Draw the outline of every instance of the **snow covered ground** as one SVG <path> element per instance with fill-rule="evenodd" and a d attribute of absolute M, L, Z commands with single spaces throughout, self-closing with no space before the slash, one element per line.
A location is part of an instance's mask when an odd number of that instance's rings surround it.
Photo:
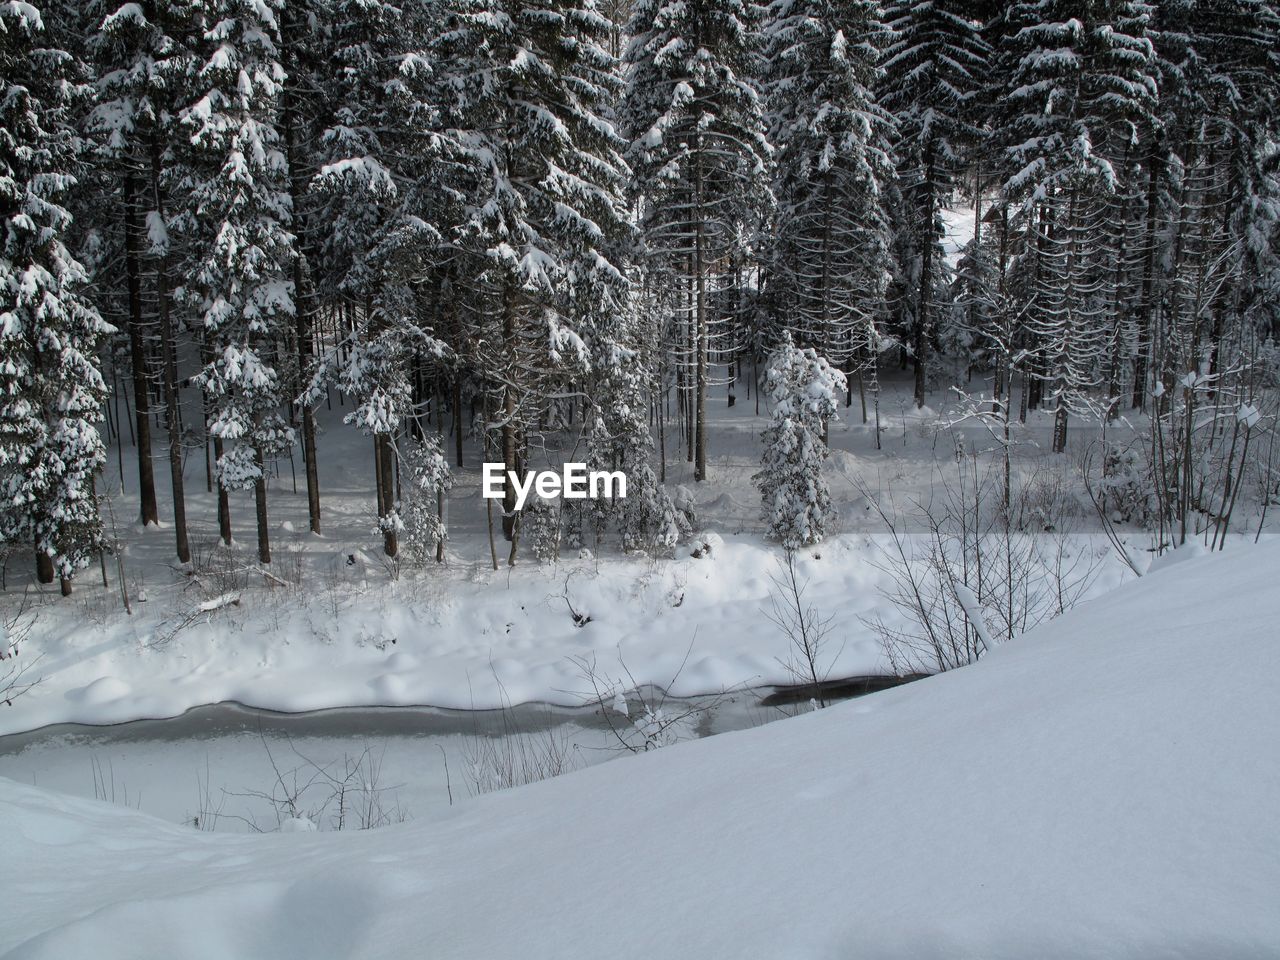
<path fill-rule="evenodd" d="M 231 556 L 217 550 L 213 497 L 205 491 L 198 449 L 187 462 L 192 537 L 200 576 L 192 578 L 172 565 L 172 530 L 130 526 L 135 478 L 128 448 L 123 455 L 125 495 L 112 494 L 134 614 L 123 612 L 113 566 L 107 589 L 87 570 L 69 600 L 33 588 L 25 556 L 10 557 L 1 605 L 10 612 L 26 601 L 35 623 L 21 656 L 37 686 L 0 711 L 0 735 L 59 722 L 105 723 L 175 715 L 190 707 L 229 699 L 284 712 L 350 705 L 426 704 L 467 708 L 536 701 L 577 704 L 588 690 L 581 663 L 594 660 L 602 673 L 666 687 L 682 695 L 790 681 L 788 642 L 766 616 L 780 551 L 762 538 L 758 494 L 753 485 L 767 409 L 756 415 L 754 396 L 727 408 L 720 386 L 711 411 L 709 480 L 695 486 L 671 439 L 668 485 L 692 487 L 700 525 L 715 536 L 710 557 L 692 558 L 686 545 L 672 561 L 622 557 L 615 542 L 596 547 L 591 557 L 541 567 L 526 555 L 515 569 L 491 570 L 477 448 L 471 439 L 451 497 L 449 561 L 446 568 L 404 569 L 396 581 L 381 559 L 374 524 L 369 440 L 338 422 L 343 409 L 322 410 L 320 448 L 324 535 L 307 534 L 306 495 L 294 492 L 286 463 L 271 487 L 275 586 L 253 571 L 253 516 L 248 493 L 231 498 L 237 545 Z M 936 471 L 953 468 L 956 446 L 983 452 L 993 445 L 985 428 L 971 420 L 958 423 L 954 404 L 916 411 L 905 380 L 888 383 L 882 402 L 882 448 L 877 451 L 872 426 L 862 424 L 857 396 L 831 430 L 832 455 L 826 469 L 841 533 L 801 559 L 813 606 L 836 623 L 826 665 L 832 676 L 889 673 L 880 642 L 861 618 L 886 615 L 883 529 L 867 494 L 917 532 L 917 506 L 936 494 Z M 1103 593 L 1130 575 L 1099 532 L 1079 488 L 1077 454 L 1099 434 L 1099 425 L 1079 421 L 1067 456 L 1045 454 L 1048 416 L 1034 412 L 1027 426 L 1015 428 L 1017 475 L 1034 502 L 1057 502 L 1063 510 L 1055 536 L 1066 536 L 1073 555 L 1098 568 L 1090 595 Z M 572 442 L 546 450 L 548 464 L 571 457 Z M 1131 529 L 1132 551 L 1140 557 L 1150 537 Z M 167 502 L 166 471 L 156 471 L 162 502 Z M 576 626 L 573 611 L 592 617 L 585 627 Z M 118 491 L 118 475 L 103 485 Z"/>
<path fill-rule="evenodd" d="M 1280 799 L 1280 700 L 1274 693 L 1280 543 L 1173 562 L 1069 613 L 967 668 L 769 726 L 672 747 L 450 807 L 431 819 L 370 832 L 210 836 L 124 810 L 0 780 L 0 874 L 7 878 L 0 947 L 10 958 L 259 957 L 716 957 L 1261 958 L 1280 955 L 1280 834 L 1274 826 Z"/>

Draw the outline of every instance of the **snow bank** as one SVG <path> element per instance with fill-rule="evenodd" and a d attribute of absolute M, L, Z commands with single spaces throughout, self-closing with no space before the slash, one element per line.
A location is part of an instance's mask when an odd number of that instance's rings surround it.
<path fill-rule="evenodd" d="M 738 957 L 859 958 L 1275 957 L 1280 950 L 1280 836 L 1273 819 L 1280 804 L 1280 699 L 1274 692 L 1280 544 L 1180 562 L 1082 607 L 969 668 L 763 728 L 673 747 L 453 807 L 440 819 L 360 834 L 299 833 L 246 838 L 202 835 L 125 811 L 0 780 L 0 875 L 7 879 L 0 945 L 12 958 L 237 957 Z"/>
<path fill-rule="evenodd" d="M 80 620 L 42 621 L 24 652 L 41 683 L 0 711 L 0 735 L 62 722 L 99 724 L 175 716 L 196 705 L 229 701 L 288 713 L 343 706 L 429 705 L 465 709 L 531 702 L 579 705 L 592 693 L 581 664 L 594 662 L 599 677 L 619 679 L 628 671 L 638 684 L 654 684 L 682 696 L 795 680 L 785 665 L 793 651 L 767 615 L 781 551 L 757 537 L 708 534 L 699 539 L 699 556 L 658 563 L 634 559 L 574 560 L 547 567 L 527 565 L 510 570 L 458 567 L 370 587 L 359 564 L 342 564 L 329 586 L 299 599 L 284 591 L 224 595 L 206 603 L 203 617 L 161 644 L 155 642 L 174 613 L 151 603 L 137 605 L 137 615 L 96 626 Z M 805 599 L 835 624 L 823 663 L 833 677 L 890 673 L 879 639 L 859 618 L 894 614 L 885 610 L 882 538 L 848 534 L 803 553 L 800 574 L 810 582 Z M 1101 537 L 1082 536 L 1074 547 L 1108 559 L 1095 591 L 1110 589 L 1125 573 Z M 50 619 L 75 609 L 54 607 Z M 591 618 L 581 627 L 572 611 Z"/>

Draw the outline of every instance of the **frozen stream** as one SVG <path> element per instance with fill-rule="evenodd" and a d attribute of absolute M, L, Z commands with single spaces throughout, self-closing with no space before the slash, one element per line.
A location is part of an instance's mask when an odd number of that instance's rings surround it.
<path fill-rule="evenodd" d="M 615 703 L 607 713 L 599 707 L 562 708 L 535 704 L 494 711 L 465 711 L 410 707 L 337 709 L 301 714 L 279 714 L 226 703 L 196 708 L 177 718 L 105 726 L 59 725 L 0 738 L 0 775 L 39 786 L 125 805 L 167 820 L 218 831 L 276 830 L 293 816 L 307 817 L 321 829 L 355 828 L 430 816 L 436 811 L 481 792 L 629 755 L 618 736 L 643 749 L 646 731 L 655 740 L 687 739 L 756 726 L 796 710 L 761 705 L 760 693 L 750 691 L 693 700 L 667 699 L 643 731 L 645 703 L 656 706 L 659 696 L 649 691 L 629 698 L 626 717 Z M 290 822 L 285 829 L 307 826 Z"/>

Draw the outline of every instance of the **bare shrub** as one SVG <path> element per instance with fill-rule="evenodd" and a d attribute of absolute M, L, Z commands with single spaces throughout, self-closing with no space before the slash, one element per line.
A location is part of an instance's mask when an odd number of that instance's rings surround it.
<path fill-rule="evenodd" d="M 821 617 L 814 607 L 805 602 L 804 596 L 808 583 L 797 575 L 794 550 L 787 549 L 779 562 L 780 570 L 771 575 L 774 588 L 770 595 L 770 607 L 764 614 L 780 630 L 787 641 L 789 652 L 786 658 L 778 660 L 796 684 L 811 688 L 813 703 L 820 708 L 828 705 L 823 688 L 829 679 L 834 657 L 828 657 L 825 651 L 827 638 L 830 632 L 832 617 Z"/>
<path fill-rule="evenodd" d="M 474 733 L 465 743 L 463 750 L 470 793 L 474 796 L 549 779 L 581 767 L 580 757 L 565 732 L 556 728 L 549 715 L 546 729 L 538 732 L 524 731 L 516 727 L 510 709 L 503 707 L 501 731 L 493 734 Z"/>
<path fill-rule="evenodd" d="M 619 652 L 620 675 L 614 676 L 602 671 L 594 655 L 572 657 L 571 661 L 592 691 L 585 701 L 600 710 L 618 749 L 630 753 L 641 753 L 697 737 L 697 728 L 730 692 L 726 690 L 708 699 L 697 702 L 673 698 L 666 692 L 674 686 L 688 661 L 693 645 L 692 640 L 679 666 L 665 686 L 641 685 L 636 680 Z"/>
<path fill-rule="evenodd" d="M 386 747 L 377 748 L 367 743 L 357 755 L 344 754 L 342 758 L 319 763 L 300 752 L 290 738 L 288 746 L 297 763 L 283 767 L 276 759 L 266 738 L 262 736 L 262 743 L 272 766 L 274 781 L 266 788 L 234 792 L 222 790 L 223 799 L 214 807 L 206 779 L 201 786 L 200 811 L 192 817 L 192 825 L 201 829 L 214 829 L 219 819 L 238 820 L 255 833 L 285 827 L 289 821 L 297 821 L 332 830 L 373 829 L 409 819 L 393 796 L 399 785 L 387 786 L 380 782 Z M 252 799 L 270 806 L 275 823 L 262 824 L 253 816 L 222 813 L 227 798 Z"/>
<path fill-rule="evenodd" d="M 881 616 L 865 621 L 879 636 L 891 666 L 899 675 L 938 672 L 974 662 L 993 644 L 1013 639 L 1024 631 L 1067 610 L 1081 598 L 1096 575 L 1099 563 L 1091 550 L 1071 540 L 1069 533 L 1078 508 L 1063 492 L 1061 477 L 1034 477 L 1014 488 L 1010 504 L 1004 498 L 1005 480 L 1001 464 L 983 466 L 975 455 L 960 454 L 953 465 L 938 468 L 928 501 L 913 503 L 925 532 L 916 536 L 906 534 L 891 494 L 888 508 L 864 484 L 861 491 L 883 522 L 889 540 L 880 568 L 889 575 L 890 585 L 883 593 L 899 617 L 893 623 Z"/>
<path fill-rule="evenodd" d="M 39 658 L 19 662 L 22 647 L 29 636 L 38 618 L 38 614 L 31 610 L 31 590 L 24 590 L 22 597 L 16 608 L 0 617 L 0 691 L 0 701 L 9 706 L 21 695 L 27 692 L 39 683 L 40 679 L 31 680 L 27 679 L 30 671 Z"/>

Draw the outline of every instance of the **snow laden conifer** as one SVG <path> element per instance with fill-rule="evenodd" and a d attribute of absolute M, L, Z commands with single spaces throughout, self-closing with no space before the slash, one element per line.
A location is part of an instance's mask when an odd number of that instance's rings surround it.
<path fill-rule="evenodd" d="M 975 102 L 986 85 L 990 51 L 970 0 L 895 0 L 885 12 L 896 38 L 886 53 L 881 104 L 894 115 L 899 135 L 897 149 L 903 223 L 899 243 L 904 279 L 902 322 L 915 361 L 915 398 L 917 406 L 924 406 L 931 345 L 936 325 L 935 304 L 946 267 L 940 244 L 942 233 L 941 214 L 973 143 L 982 136 L 975 119 Z"/>
<path fill-rule="evenodd" d="M 1148 9 L 1136 0 L 1096 3 L 1079 0 L 1035 0 L 1009 6 L 1002 26 L 1001 61 L 1010 66 L 998 114 L 1005 196 L 1018 205 L 1019 220 L 1030 235 L 1019 269 L 1031 272 L 1026 320 L 1039 377 L 1050 387 L 1046 398 L 1055 406 L 1053 450 L 1065 451 L 1069 411 L 1083 406 L 1087 391 L 1101 381 L 1117 281 L 1115 264 L 1123 262 L 1123 225 L 1115 222 L 1118 206 L 1111 200 L 1131 188 L 1129 156 L 1137 157 L 1142 135 L 1152 129 L 1157 90 L 1153 44 L 1147 35 Z"/>
<path fill-rule="evenodd" d="M 402 498 L 398 512 L 402 524 L 405 552 L 414 563 L 422 564 L 431 559 L 442 563 L 447 539 L 446 497 L 454 481 L 438 435 L 432 433 L 423 436 L 421 440 L 411 442 L 409 449 L 402 457 Z"/>
<path fill-rule="evenodd" d="M 89 277 L 65 245 L 73 220 L 65 205 L 84 163 L 84 142 L 73 126 L 79 104 L 89 95 L 81 63 L 50 37 L 39 6 L 24 2 L 0 4 L 0 217 L 0 464 L 0 535 L 5 541 L 33 544 L 41 582 L 60 577 L 64 594 L 97 545 L 100 523 L 92 480 L 104 461 L 104 446 L 96 427 L 107 392 L 97 360 L 101 338 L 113 331 L 84 293 Z"/>
<path fill-rule="evenodd" d="M 778 0 L 770 6 L 766 31 L 769 84 L 770 139 L 776 146 L 775 194 L 777 210 L 769 275 L 774 306 L 800 343 L 814 347 L 835 363 L 868 362 L 889 276 L 892 236 L 884 203 L 885 187 L 896 176 L 891 151 L 892 119 L 874 100 L 879 60 L 890 36 L 880 19 L 879 5 L 869 0 L 838 4 L 825 0 Z"/>
<path fill-rule="evenodd" d="M 824 438 L 827 423 L 836 416 L 839 399 L 846 387 L 844 375 L 811 348 L 798 348 L 787 332 L 770 360 L 764 388 L 772 403 L 772 424 L 763 432 L 764 450 L 761 469 L 754 478 L 762 494 L 762 513 L 769 534 L 789 551 L 823 541 L 833 513 L 828 488 L 820 470 L 829 453 Z"/>
<path fill-rule="evenodd" d="M 646 392 L 649 379 L 641 352 L 610 343 L 596 366 L 601 375 L 597 393 L 602 404 L 589 439 L 589 470 L 623 471 L 627 479 L 627 496 L 616 500 L 596 499 L 590 505 L 596 527 L 601 530 L 610 518 L 616 523 L 623 550 L 661 553 L 670 550 L 679 540 L 680 532 L 675 508 L 653 469 L 653 443 L 649 428 Z"/>
<path fill-rule="evenodd" d="M 736 261 L 772 201 L 768 187 L 771 150 L 766 137 L 763 98 L 757 85 L 761 68 L 758 7 L 738 0 L 638 0 L 627 29 L 631 37 L 625 56 L 626 90 L 619 111 L 634 176 L 646 262 L 655 288 L 675 286 L 678 321 L 669 327 L 679 338 L 674 346 L 689 417 L 689 454 L 696 481 L 706 480 L 706 402 L 712 352 L 733 348 L 724 338 L 727 311 L 714 309 L 716 301 L 742 302 L 744 292 L 736 280 L 741 271 L 725 268 Z"/>
<path fill-rule="evenodd" d="M 473 214 L 458 240 L 477 272 L 459 280 L 472 304 L 469 336 L 484 347 L 482 374 L 496 400 L 490 421 L 499 435 L 505 475 L 522 472 L 530 432 L 537 429 L 547 393 L 588 374 L 592 348 L 624 308 L 628 282 L 621 263 L 630 230 L 623 195 L 629 172 L 621 153 L 623 144 L 606 115 L 618 89 L 615 58 L 604 49 L 612 28 L 591 0 L 452 0 L 444 5 L 436 54 L 446 76 L 445 133 L 463 155 L 455 187 Z M 508 563 L 515 563 L 515 490 L 506 482 L 502 531 L 514 543 Z"/>
<path fill-rule="evenodd" d="M 446 346 L 434 336 L 416 283 L 439 258 L 442 239 L 430 197 L 438 181 L 430 172 L 440 156 L 434 70 L 422 48 L 428 40 L 424 8 L 402 8 L 371 0 L 340 0 L 332 6 L 334 61 L 339 65 L 328 84 L 328 99 L 335 107 L 332 120 L 320 137 L 319 166 L 312 188 L 323 201 L 316 218 L 328 226 L 321 254 L 323 293 L 330 302 L 342 303 L 353 320 L 351 334 L 322 364 L 318 379 L 333 378 L 356 403 L 346 420 L 374 437 L 378 521 L 387 556 L 396 556 L 402 518 L 395 517 L 395 436 L 412 411 L 411 363 L 414 353 L 444 357 Z"/>
<path fill-rule="evenodd" d="M 216 464 L 216 480 L 224 490 L 254 488 L 260 562 L 270 562 L 265 463 L 291 448 L 294 434 L 280 413 L 283 395 L 278 346 L 295 317 L 291 263 L 294 253 L 286 163 L 276 125 L 278 100 L 285 77 L 278 55 L 278 1 L 209 0 L 203 12 L 199 51 L 189 79 L 189 100 L 179 116 L 191 144 L 185 155 L 189 203 L 182 216 L 191 258 L 180 295 L 200 332 L 205 363 L 199 379 L 210 401 L 209 430 L 221 449 Z M 224 508 L 223 535 L 231 532 Z"/>
<path fill-rule="evenodd" d="M 123 260 L 124 270 L 96 270 L 97 299 L 105 313 L 117 304 L 125 307 L 119 324 L 127 334 L 134 412 L 140 517 L 144 524 L 157 524 L 160 515 L 154 474 L 152 440 L 152 384 L 157 378 L 162 386 L 176 555 L 183 564 L 191 559 L 186 513 L 178 368 L 178 333 L 171 296 L 170 249 L 165 182 L 175 135 L 175 95 L 181 92 L 192 54 L 186 41 L 194 8 L 189 3 L 140 3 L 117 0 L 91 0 L 85 5 L 90 27 L 87 40 L 96 79 L 96 102 L 86 125 L 96 141 L 97 190 L 89 227 L 102 242 L 102 257 L 108 262 Z M 154 356 L 158 351 L 160 363 L 157 371 Z"/>

